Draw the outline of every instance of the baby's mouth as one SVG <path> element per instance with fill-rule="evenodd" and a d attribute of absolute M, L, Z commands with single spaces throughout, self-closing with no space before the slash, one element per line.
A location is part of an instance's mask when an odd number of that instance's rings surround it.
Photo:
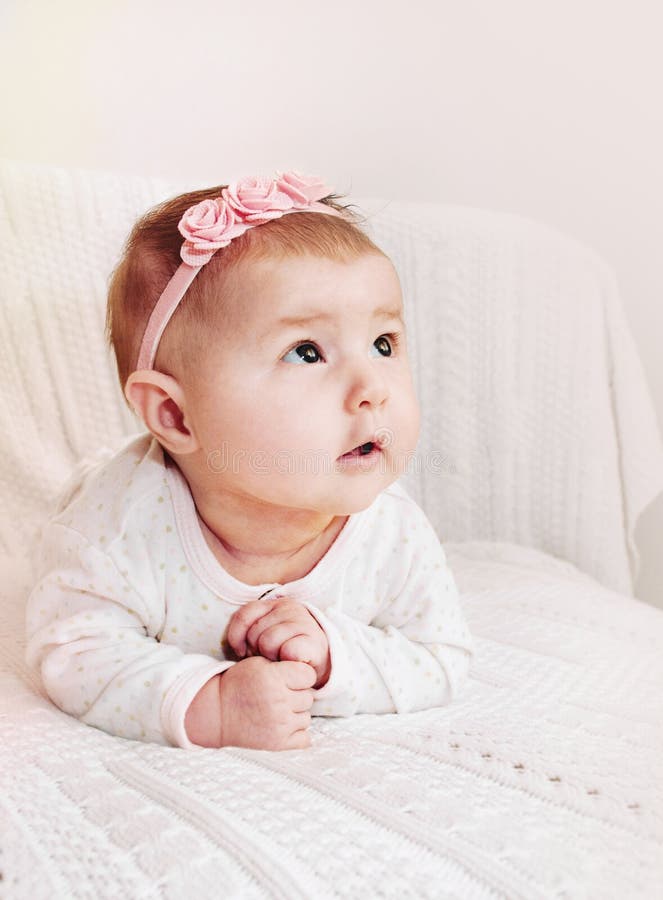
<path fill-rule="evenodd" d="M 365 456 L 372 452 L 374 448 L 379 450 L 379 447 L 372 440 L 361 445 L 359 445 L 341 456 L 340 459 L 351 457 Z"/>

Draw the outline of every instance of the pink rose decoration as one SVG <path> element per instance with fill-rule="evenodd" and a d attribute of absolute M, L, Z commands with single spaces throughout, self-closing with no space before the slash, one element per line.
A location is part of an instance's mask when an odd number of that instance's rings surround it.
<path fill-rule="evenodd" d="M 293 208 L 293 202 L 289 194 L 282 192 L 273 179 L 259 176 L 247 176 L 232 184 L 222 190 L 222 197 L 232 208 L 239 219 L 254 224 L 259 224 L 282 216 L 284 212 Z"/>
<path fill-rule="evenodd" d="M 232 239 L 239 236 L 252 227 L 280 217 L 284 214 L 300 210 L 315 210 L 334 215 L 341 215 L 331 207 L 315 201 L 332 193 L 332 189 L 326 186 L 319 177 L 302 175 L 294 170 L 271 179 L 260 176 L 247 176 L 223 188 L 221 197 L 205 200 L 189 208 L 182 217 L 177 227 L 185 239 L 180 252 L 182 260 L 189 265 L 199 267 L 208 262 L 217 250 L 227 246 Z"/>
<path fill-rule="evenodd" d="M 332 189 L 325 185 L 323 181 L 317 176 L 305 176 L 293 170 L 282 174 L 278 173 L 276 182 L 279 189 L 291 197 L 295 208 L 299 209 L 311 206 L 313 201 L 319 200 L 333 193 Z"/>
<path fill-rule="evenodd" d="M 222 198 L 205 200 L 189 208 L 182 217 L 178 225 L 178 229 L 185 239 L 181 249 L 182 260 L 192 266 L 199 266 L 208 262 L 217 250 L 228 245 L 233 238 L 242 234 L 247 229 L 236 217 L 232 210 Z"/>

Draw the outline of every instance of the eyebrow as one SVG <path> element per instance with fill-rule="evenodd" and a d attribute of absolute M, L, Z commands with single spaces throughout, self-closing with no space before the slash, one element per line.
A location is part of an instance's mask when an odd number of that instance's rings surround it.
<path fill-rule="evenodd" d="M 336 317 L 330 313 L 321 312 L 302 316 L 282 317 L 276 320 L 273 324 L 273 328 L 294 327 L 301 327 L 317 321 L 327 321 Z M 373 310 L 372 317 L 374 319 L 383 318 L 403 320 L 402 309 L 391 307 L 380 306 Z"/>

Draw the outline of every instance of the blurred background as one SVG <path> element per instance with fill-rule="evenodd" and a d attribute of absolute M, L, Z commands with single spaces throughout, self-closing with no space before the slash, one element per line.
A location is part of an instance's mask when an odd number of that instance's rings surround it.
<path fill-rule="evenodd" d="M 378 0 L 254 0 L 250 3 L 203 0 L 188 4 L 166 0 L 0 0 L 0 79 L 3 89 L 0 155 L 18 159 L 154 175 L 213 184 L 251 173 L 290 169 L 321 175 L 340 192 L 402 200 L 431 200 L 517 213 L 551 224 L 596 249 L 616 271 L 629 324 L 635 336 L 663 431 L 663 268 L 660 263 L 663 234 L 663 101 L 663 7 L 659 0 L 500 0 L 410 0 L 406 3 Z M 642 558 L 636 596 L 663 606 L 663 496 L 644 513 L 636 535 Z"/>

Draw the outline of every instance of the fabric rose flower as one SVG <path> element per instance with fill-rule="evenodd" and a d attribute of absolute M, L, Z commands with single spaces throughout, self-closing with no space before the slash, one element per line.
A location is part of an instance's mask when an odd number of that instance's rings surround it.
<path fill-rule="evenodd" d="M 208 263 L 216 251 L 228 245 L 232 239 L 241 235 L 253 226 L 263 224 L 291 212 L 310 210 L 340 215 L 333 207 L 315 201 L 332 193 L 332 189 L 326 186 L 319 177 L 302 175 L 291 170 L 272 179 L 261 176 L 247 176 L 222 188 L 221 197 L 204 200 L 188 209 L 181 218 L 178 228 L 185 240 L 180 251 L 181 259 L 189 265 L 198 267 Z"/>
<path fill-rule="evenodd" d="M 272 179 L 259 176 L 247 176 L 232 184 L 222 190 L 222 197 L 233 209 L 241 220 L 254 224 L 260 224 L 282 216 L 284 212 L 293 208 L 293 201 L 290 195 L 280 190 L 276 182 Z"/>
<path fill-rule="evenodd" d="M 318 176 L 306 176 L 294 171 L 281 174 L 277 172 L 276 184 L 280 190 L 291 197 L 295 208 L 299 209 L 308 207 L 312 201 L 317 201 L 332 193 L 332 189 L 326 186 Z"/>
<path fill-rule="evenodd" d="M 185 240 L 181 250 L 181 258 L 189 265 L 200 266 L 208 262 L 217 250 L 228 245 L 233 238 L 242 234 L 247 229 L 237 218 L 233 211 L 222 198 L 204 200 L 189 208 L 182 217 L 177 227 Z"/>

